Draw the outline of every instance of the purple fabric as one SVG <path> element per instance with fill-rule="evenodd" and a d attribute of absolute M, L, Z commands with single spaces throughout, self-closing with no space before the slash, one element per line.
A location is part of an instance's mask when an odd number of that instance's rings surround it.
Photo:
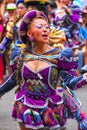
<path fill-rule="evenodd" d="M 77 69 L 78 65 L 78 62 L 76 61 L 69 61 L 65 60 L 64 62 L 64 59 L 58 59 L 58 68 L 61 69 L 68 70 L 73 69 Z"/>
<path fill-rule="evenodd" d="M 80 105 L 76 98 L 68 94 L 64 93 L 63 97 L 64 103 L 64 104 L 68 109 L 71 113 L 72 111 L 72 115 L 73 114 L 77 113 L 81 106 Z M 74 118 L 74 115 L 73 116 Z"/>
<path fill-rule="evenodd" d="M 23 76 L 25 79 L 26 80 L 30 78 L 33 79 L 34 78 L 39 79 L 41 77 L 38 77 L 37 73 L 34 73 L 34 71 L 28 67 L 27 66 L 24 66 L 23 70 L 24 68 L 23 75 Z M 41 76 L 42 76 L 43 80 L 45 80 L 45 79 L 48 80 L 48 73 L 50 68 L 48 67 L 46 68 L 44 68 L 38 71 Z M 46 82 L 47 81 L 45 81 L 45 82 Z"/>
<path fill-rule="evenodd" d="M 76 89 L 78 89 L 82 87 L 86 82 L 86 81 L 82 79 L 80 82 L 78 82 L 75 88 Z"/>
<path fill-rule="evenodd" d="M 59 107 L 58 106 L 59 111 L 62 110 L 63 110 L 63 111 L 62 111 L 58 113 L 55 111 L 55 107 L 53 107 L 52 103 L 50 108 L 50 105 L 49 107 L 45 107 L 41 109 L 33 108 L 29 107 L 25 105 L 22 104 L 25 102 L 21 101 L 19 102 L 18 100 L 13 106 L 12 116 L 13 118 L 18 120 L 19 122 L 23 122 L 25 125 L 25 127 L 35 129 L 44 128 L 42 127 L 48 126 L 50 128 L 54 128 L 58 127 L 57 128 L 61 126 L 59 124 L 57 118 L 55 118 L 55 115 L 57 115 L 59 119 L 62 118 L 63 118 L 62 121 L 61 119 L 61 124 L 65 123 L 64 118 L 63 119 L 64 106 L 63 108 L 62 105 Z"/>
<path fill-rule="evenodd" d="M 64 20 L 66 16 L 61 17 L 61 18 L 57 16 L 55 16 L 55 22 L 57 25 L 64 22 Z"/>
<path fill-rule="evenodd" d="M 77 12 L 72 12 L 74 13 L 70 16 L 69 16 L 72 22 L 74 23 L 78 23 L 79 19 L 79 15 L 77 14 L 75 13 Z"/>
<path fill-rule="evenodd" d="M 50 87 L 49 78 L 50 67 L 47 67 L 42 69 L 37 72 L 39 73 L 36 73 L 28 67 L 24 65 L 23 70 L 23 76 L 25 81 L 26 81 L 23 85 L 21 91 L 18 92 L 16 96 L 16 100 L 21 100 L 19 99 L 24 98 L 24 101 L 27 106 L 28 106 L 43 108 L 43 106 L 47 106 L 48 102 L 50 101 L 56 103 L 54 104 L 58 103 L 57 104 L 62 102 L 62 97 L 56 94 L 56 90 L 55 90 Z M 38 84 L 39 84 L 39 88 L 38 89 L 38 85 L 34 84 L 33 85 L 33 80 Z M 40 78 L 38 75 L 38 74 L 41 76 Z M 49 101 L 48 99 L 49 97 Z M 41 78 L 43 79 L 40 79 Z"/>
<path fill-rule="evenodd" d="M 46 66 L 48 67 L 44 67 L 36 72 L 25 63 L 27 62 L 24 62 L 22 69 L 22 73 L 23 83 L 20 89 L 21 89 L 20 91 L 16 93 L 15 102 L 14 107 L 13 105 L 12 117 L 20 122 L 23 122 L 26 128 L 37 129 L 42 128 L 46 126 L 52 129 L 57 128 L 61 126 L 66 122 L 65 115 L 69 114 L 68 113 L 68 111 L 69 109 L 71 113 L 70 117 L 71 117 L 73 113 L 73 117 L 75 117 L 74 113 L 74 109 L 76 113 L 79 109 L 79 104 L 74 104 L 74 99 L 68 98 L 65 97 L 64 101 L 64 105 L 63 103 L 63 99 L 62 97 L 63 91 L 57 91 L 59 77 L 58 68 L 59 67 L 64 70 L 65 69 L 69 70 L 74 68 L 75 70 L 77 67 L 77 62 L 74 61 L 74 59 L 71 59 L 69 53 L 69 49 L 66 58 L 67 59 L 63 59 L 53 58 L 53 61 L 48 58 L 46 59 L 46 55 L 44 60 L 49 61 L 51 62 Z M 63 53 L 62 51 L 61 56 L 64 57 L 66 53 Z M 57 62 L 58 60 L 58 64 Z M 54 79 L 53 77 L 54 75 Z M 54 56 L 55 58 L 55 55 Z M 68 103 L 70 104 L 67 104 Z"/>

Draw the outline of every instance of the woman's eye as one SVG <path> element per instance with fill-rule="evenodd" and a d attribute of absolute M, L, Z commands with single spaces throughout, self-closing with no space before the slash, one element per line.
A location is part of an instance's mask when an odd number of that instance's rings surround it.
<path fill-rule="evenodd" d="M 50 28 L 49 25 L 44 26 L 47 28 L 45 29 L 49 29 Z"/>
<path fill-rule="evenodd" d="M 49 29 L 50 28 L 49 25 L 46 25 L 44 26 L 40 24 L 39 24 L 35 26 L 37 27 L 36 28 L 40 29 L 43 28 Z"/>
<path fill-rule="evenodd" d="M 35 26 L 40 29 L 40 28 L 44 27 L 43 26 L 39 24 Z"/>

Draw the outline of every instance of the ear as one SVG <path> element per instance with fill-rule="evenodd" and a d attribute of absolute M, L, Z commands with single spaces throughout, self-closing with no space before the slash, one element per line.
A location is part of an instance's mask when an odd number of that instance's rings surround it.
<path fill-rule="evenodd" d="M 30 37 L 32 37 L 32 33 L 31 30 L 28 30 L 27 32 L 27 36 Z"/>
<path fill-rule="evenodd" d="M 28 39 L 29 37 L 30 42 L 34 42 L 34 38 L 32 33 L 29 29 L 27 32 Z"/>

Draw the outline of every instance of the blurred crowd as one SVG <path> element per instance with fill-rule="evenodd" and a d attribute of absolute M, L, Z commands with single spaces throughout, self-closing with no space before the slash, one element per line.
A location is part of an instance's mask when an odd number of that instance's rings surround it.
<path fill-rule="evenodd" d="M 50 37 L 50 44 L 55 47 L 63 49 L 66 47 L 68 47 L 72 48 L 75 57 L 78 57 L 78 75 L 87 71 L 87 6 L 86 4 L 84 8 L 82 8 L 75 4 L 73 0 L 50 0 L 50 2 L 48 6 L 48 14 L 50 25 L 51 32 Z M 11 42 L 10 46 L 6 45 L 5 44 L 5 49 L 0 49 L 3 50 L 3 55 L 0 55 L 0 84 L 2 84 L 5 79 L 11 72 L 10 64 L 12 65 L 12 63 L 10 63 L 11 54 L 12 49 L 16 47 L 14 46 L 18 46 L 17 42 L 18 43 L 21 42 L 17 28 L 20 26 L 20 23 L 24 15 L 27 11 L 28 10 L 27 6 L 24 1 L 25 0 L 0 0 L 0 43 L 2 48 L 2 44 L 3 44 L 8 41 L 8 36 L 11 40 Z M 9 21 L 13 21 L 15 24 L 15 28 L 14 28 L 12 23 L 9 23 Z M 15 36 L 15 30 L 17 30 L 17 34 Z M 9 29 L 9 24 L 11 25 Z"/>

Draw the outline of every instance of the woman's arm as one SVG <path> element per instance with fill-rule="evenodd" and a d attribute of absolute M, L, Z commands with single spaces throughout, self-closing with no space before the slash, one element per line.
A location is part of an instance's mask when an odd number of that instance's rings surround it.
<path fill-rule="evenodd" d="M 58 67 L 60 71 L 60 73 L 59 71 L 62 86 L 64 87 L 68 86 L 69 88 L 73 90 L 73 89 L 77 89 L 80 88 L 86 83 L 87 79 L 86 76 L 87 78 L 87 76 L 81 75 L 82 76 L 77 76 L 76 71 L 78 67 L 78 60 L 79 59 L 75 58 L 74 59 L 73 52 L 70 48 L 67 48 L 63 50 L 60 52 L 60 58 L 58 60 Z"/>
<path fill-rule="evenodd" d="M 73 90 L 76 89 L 81 88 L 87 81 L 87 77 L 84 75 L 79 76 L 75 76 L 66 71 L 62 70 L 61 72 L 60 70 L 60 75 L 61 83 L 64 88 L 66 88 L 66 86 Z"/>
<path fill-rule="evenodd" d="M 2 96 L 3 95 L 12 89 L 16 86 L 15 75 L 15 73 L 12 73 L 9 77 L 0 87 L 0 95 Z"/>

